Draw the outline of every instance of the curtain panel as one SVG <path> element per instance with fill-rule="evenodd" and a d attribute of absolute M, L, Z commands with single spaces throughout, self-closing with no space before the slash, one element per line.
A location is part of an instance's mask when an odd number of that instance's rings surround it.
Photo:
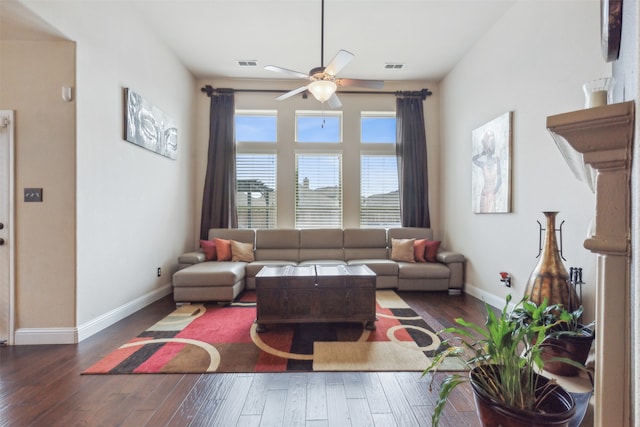
<path fill-rule="evenodd" d="M 233 89 L 215 89 L 215 91 L 206 91 L 211 99 L 209 139 L 206 171 L 203 194 L 200 239 L 207 240 L 209 228 L 237 228 L 237 215 L 235 198 L 236 194 L 235 147 L 234 132 L 235 99 Z"/>
<path fill-rule="evenodd" d="M 400 204 L 402 227 L 430 227 L 430 221 L 428 195 L 428 185 L 426 135 L 423 106 L 423 102 L 426 97 L 425 92 L 396 92 L 396 115 L 397 127 L 396 150 L 398 165 Z"/>

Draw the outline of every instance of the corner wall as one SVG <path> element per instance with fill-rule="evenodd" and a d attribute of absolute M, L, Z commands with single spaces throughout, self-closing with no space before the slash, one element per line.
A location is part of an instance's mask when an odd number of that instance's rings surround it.
<path fill-rule="evenodd" d="M 77 250 L 75 322 L 80 341 L 171 291 L 171 276 L 177 265 L 177 257 L 193 240 L 193 199 L 192 150 L 193 104 L 196 91 L 193 77 L 148 28 L 141 17 L 124 2 L 52 2 L 24 1 L 25 5 L 77 45 L 75 101 L 77 106 L 76 144 L 76 196 L 77 200 L 75 237 Z M 123 140 L 123 90 L 126 86 L 133 89 L 175 120 L 178 130 L 178 159 L 172 160 Z M 51 323 L 45 313 L 37 313 L 20 306 L 18 315 L 28 323 L 48 327 Z M 157 267 L 162 268 L 162 277 L 156 277 Z"/>
<path fill-rule="evenodd" d="M 69 41 L 17 40 L 2 40 L 0 44 L 2 55 L 0 70 L 0 109 L 15 110 L 15 163 L 14 167 L 15 251 L 15 329 L 52 328 L 71 330 L 75 325 L 76 262 L 75 239 L 75 226 L 76 200 L 75 189 L 76 167 L 75 136 L 75 103 L 64 102 L 61 97 L 61 87 L 75 85 L 75 44 Z M 43 201 L 39 203 L 24 203 L 23 189 L 43 187 Z"/>
<path fill-rule="evenodd" d="M 582 247 L 593 216 L 595 198 L 586 185 L 578 181 L 570 171 L 546 128 L 546 117 L 583 108 L 584 100 L 581 87 L 584 82 L 611 75 L 610 66 L 605 63 L 600 55 L 599 3 L 592 1 L 537 1 L 533 2 L 517 2 L 456 66 L 441 83 L 442 202 L 444 229 L 451 248 L 468 256 L 466 268 L 466 292 L 487 300 L 494 305 L 502 306 L 505 296 L 511 292 L 515 298 L 523 295 L 528 278 L 537 261 L 538 245 L 538 220 L 544 224 L 543 210 L 559 211 L 557 227 L 565 219 L 563 230 L 565 266 L 584 267 L 584 300 L 586 317 L 594 318 L 595 256 Z M 471 131 L 507 111 L 513 111 L 512 176 L 512 214 L 473 214 L 471 206 Z M 512 288 L 501 287 L 498 274 L 501 270 L 512 274 Z"/>

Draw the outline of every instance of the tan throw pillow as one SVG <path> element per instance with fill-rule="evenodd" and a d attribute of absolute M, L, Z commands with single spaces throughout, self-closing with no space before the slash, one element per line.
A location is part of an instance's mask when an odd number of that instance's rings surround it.
<path fill-rule="evenodd" d="M 255 261 L 253 249 L 253 244 L 249 243 L 243 243 L 231 240 L 231 245 L 232 261 L 238 261 L 251 262 Z"/>
<path fill-rule="evenodd" d="M 391 260 L 397 261 L 415 263 L 414 252 L 414 243 L 415 239 L 395 239 L 391 238 L 392 242 Z"/>

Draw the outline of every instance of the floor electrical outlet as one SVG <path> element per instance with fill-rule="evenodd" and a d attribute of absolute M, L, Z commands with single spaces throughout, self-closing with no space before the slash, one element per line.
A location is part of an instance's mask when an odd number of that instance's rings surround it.
<path fill-rule="evenodd" d="M 160 277 L 161 277 L 161 267 L 158 267 L 157 270 L 157 276 Z"/>

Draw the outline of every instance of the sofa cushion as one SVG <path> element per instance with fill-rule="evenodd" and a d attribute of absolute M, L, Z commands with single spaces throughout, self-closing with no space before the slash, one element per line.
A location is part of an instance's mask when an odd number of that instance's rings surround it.
<path fill-rule="evenodd" d="M 351 229 L 345 229 L 343 233 L 345 260 L 370 259 L 388 259 L 386 236 L 386 229 Z"/>
<path fill-rule="evenodd" d="M 232 257 L 231 245 L 231 241 L 229 240 L 218 238 L 214 238 L 213 241 L 215 245 L 216 249 L 216 257 L 217 261 L 231 261 Z"/>
<path fill-rule="evenodd" d="M 411 227 L 403 227 L 401 228 L 392 228 L 388 229 L 388 242 L 390 243 L 392 238 L 399 239 L 405 239 L 409 238 L 433 240 L 433 234 L 431 228 Z"/>
<path fill-rule="evenodd" d="M 184 286 L 189 287 L 206 286 L 231 286 L 238 281 L 245 277 L 245 262 L 218 262 L 210 261 L 192 265 L 176 272 L 173 276 L 173 287 L 179 287 Z"/>
<path fill-rule="evenodd" d="M 213 240 L 215 238 L 219 238 L 227 240 L 235 240 L 239 242 L 250 243 L 255 244 L 255 230 L 251 229 L 239 229 L 217 228 L 210 229 L 208 234 L 209 240 Z"/>
<path fill-rule="evenodd" d="M 348 265 L 365 265 L 369 267 L 378 276 L 397 276 L 398 272 L 398 263 L 394 261 L 386 259 L 360 259 L 356 260 L 352 260 L 348 261 Z"/>
<path fill-rule="evenodd" d="M 253 262 L 254 260 L 253 243 L 244 243 L 231 240 L 230 243 L 231 243 L 232 261 L 236 261 Z"/>
<path fill-rule="evenodd" d="M 414 242 L 414 256 L 415 262 L 424 263 L 426 262 L 425 255 L 426 248 L 428 240 L 426 239 L 416 239 Z"/>
<path fill-rule="evenodd" d="M 300 231 L 300 240 L 299 261 L 324 260 L 344 260 L 343 237 L 343 233 L 342 229 L 304 229 Z"/>
<path fill-rule="evenodd" d="M 391 260 L 401 262 L 407 262 L 411 263 L 415 262 L 414 251 L 414 243 L 415 239 L 411 238 L 412 239 L 391 239 L 392 246 L 391 253 Z"/>
<path fill-rule="evenodd" d="M 398 265 L 399 271 L 398 276 L 400 279 L 407 278 L 416 278 L 431 279 L 448 278 L 450 274 L 450 270 L 446 265 L 438 263 L 417 263 L 399 262 Z"/>
<path fill-rule="evenodd" d="M 311 259 L 309 260 L 301 261 L 297 264 L 301 266 L 314 265 L 344 265 L 348 264 L 345 261 L 336 259 Z"/>
<path fill-rule="evenodd" d="M 436 259 L 441 242 L 439 241 L 433 241 L 427 240 L 425 252 L 425 258 L 427 262 L 429 262 L 433 263 L 437 262 L 437 259 Z"/>
<path fill-rule="evenodd" d="M 298 262 L 299 230 L 291 229 L 260 229 L 256 231 L 256 241 L 255 260 L 278 260 Z"/>
<path fill-rule="evenodd" d="M 200 240 L 200 245 L 205 255 L 205 260 L 215 260 L 216 258 L 216 247 L 214 242 L 213 241 L 205 240 Z"/>

